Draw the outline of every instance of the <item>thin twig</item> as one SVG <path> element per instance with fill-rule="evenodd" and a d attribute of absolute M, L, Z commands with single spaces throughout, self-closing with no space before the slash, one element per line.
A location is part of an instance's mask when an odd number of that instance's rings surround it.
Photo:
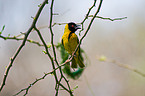
<path fill-rule="evenodd" d="M 43 73 L 45 74 L 41 77 L 37 79 L 33 82 L 27 87 L 23 89 L 22 89 L 14 95 L 12 96 L 16 96 L 20 94 L 21 92 L 26 91 L 25 96 L 27 94 L 30 88 L 38 82 L 44 79 L 46 79 L 44 78 L 50 74 L 54 74 L 55 71 L 65 65 L 67 62 L 64 63 L 56 68 L 52 71 L 47 73 Z"/>
<path fill-rule="evenodd" d="M 63 74 L 61 68 L 59 68 L 59 69 L 61 76 L 59 82 L 56 82 L 56 88 L 55 86 L 56 92 L 55 96 L 59 95 L 58 94 L 59 89 L 59 85 L 65 89 L 65 90 L 69 92 L 71 96 L 73 95 L 69 84 L 68 81 Z M 53 51 L 54 59 L 58 67 L 59 66 L 60 66 L 57 60 L 57 58 L 54 44 L 54 37 L 53 39 L 54 36 L 52 28 L 53 26 L 52 27 L 53 14 L 53 10 L 54 0 L 52 0 L 50 10 L 50 19 L 49 23 L 50 21 L 49 27 L 51 35 L 51 42 Z M 66 82 L 68 86 L 69 90 L 63 86 L 62 85 L 61 83 L 60 83 L 63 77 Z M 56 22 L 55 24 L 57 24 Z"/>
<path fill-rule="evenodd" d="M 134 72 L 144 77 L 145 77 L 145 74 L 140 71 L 137 69 L 129 65 L 117 62 L 116 60 L 106 60 L 106 62 L 109 62 L 117 65 L 124 68 Z"/>
<path fill-rule="evenodd" d="M 120 67 L 122 67 L 129 70 L 134 72 L 144 77 L 145 77 L 145 73 L 144 73 L 133 67 L 129 65 L 118 62 L 116 60 L 108 59 L 107 57 L 103 56 L 97 56 L 97 60 L 102 61 L 100 62 L 112 63 L 118 65 Z"/>
<path fill-rule="evenodd" d="M 93 17 L 90 22 L 87 28 L 87 29 L 84 34 L 80 40 L 80 41 L 75 50 L 72 54 L 71 60 L 74 56 L 74 55 L 78 49 L 80 45 L 82 42 L 82 41 L 85 37 L 90 29 L 93 22 L 97 14 L 99 13 L 103 0 L 100 0 L 100 2 L 98 8 L 96 12 L 93 16 Z M 95 2 L 95 1 L 94 0 L 94 2 Z"/>
<path fill-rule="evenodd" d="M 53 72 L 55 78 L 56 84 L 58 84 L 67 91 L 69 92 L 69 90 L 65 87 L 64 86 L 64 85 L 60 84 L 62 83 L 59 83 L 57 75 L 55 70 L 56 70 L 54 62 L 52 57 L 49 52 L 46 44 L 39 30 L 35 27 L 34 28 L 37 32 L 40 38 L 40 39 L 44 45 L 46 52 L 46 53 L 50 59 L 52 64 L 52 66 L 54 71 Z M 59 67 L 58 67 L 59 69 L 61 68 Z"/>
<path fill-rule="evenodd" d="M 45 48 L 47 54 L 51 61 L 53 67 L 53 71 L 55 68 L 55 67 L 54 63 L 53 58 L 50 54 L 48 50 L 47 46 L 39 30 L 35 27 L 34 29 L 36 30 L 40 38 L 40 39 L 42 42 Z M 58 82 L 58 80 L 56 72 L 54 71 L 54 74 L 56 82 Z"/>
<path fill-rule="evenodd" d="M 55 24 L 51 25 L 51 27 L 54 27 L 56 25 L 64 25 L 68 23 L 53 23 Z M 49 28 L 50 28 L 50 27 L 49 26 Z"/>
<path fill-rule="evenodd" d="M 33 21 L 31 26 L 25 34 L 25 35 L 24 39 L 22 43 L 18 49 L 13 57 L 12 57 L 10 62 L 5 72 L 2 83 L 0 87 L 0 92 L 1 92 L 4 86 L 9 72 L 11 67 L 12 67 L 14 61 L 24 46 L 30 33 L 34 27 L 39 17 L 41 12 L 42 12 L 42 10 L 44 7 L 48 2 L 48 0 L 44 0 L 44 1 L 41 5 Z"/>
<path fill-rule="evenodd" d="M 64 85 L 60 84 L 62 83 L 59 83 L 56 72 L 55 70 L 56 70 L 54 62 L 52 57 L 49 52 L 47 48 L 47 46 L 39 30 L 35 27 L 34 28 L 37 32 L 41 40 L 44 45 L 46 52 L 51 61 L 52 65 L 54 71 L 53 72 L 55 78 L 56 84 L 58 84 L 67 91 L 69 92 L 69 90 L 65 87 L 64 86 Z M 59 69 L 61 68 L 59 67 L 58 67 Z"/>
<path fill-rule="evenodd" d="M 5 40 L 10 39 L 11 40 L 15 40 L 20 41 L 25 39 L 23 38 L 19 38 L 15 36 L 11 37 L 5 37 L 0 35 L 0 38 L 3 38 Z M 27 39 L 26 41 L 30 43 L 36 44 L 36 45 L 40 46 L 44 46 L 44 45 L 39 43 L 39 42 L 33 40 Z"/>
<path fill-rule="evenodd" d="M 99 16 L 96 16 L 96 18 L 100 18 L 100 19 L 113 21 L 126 19 L 127 17 L 116 18 L 112 19 L 113 18 L 107 18 Z M 88 17 L 93 17 L 93 15 L 89 15 Z"/>
<path fill-rule="evenodd" d="M 80 40 L 80 45 L 82 41 L 87 34 L 90 29 L 93 22 L 97 14 L 99 13 L 103 0 L 100 0 L 100 2 L 97 10 L 90 22 L 90 23 L 86 31 L 85 32 L 85 33 Z"/>
<path fill-rule="evenodd" d="M 84 22 L 87 20 L 90 13 L 93 8 L 95 7 L 96 3 L 97 0 L 94 0 L 94 3 L 93 4 L 89 9 L 85 17 L 81 23 L 82 24 L 82 28 L 81 28 L 80 32 L 84 30 Z"/>
<path fill-rule="evenodd" d="M 53 14 L 53 10 L 54 0 L 51 1 L 50 14 L 50 19 L 49 23 L 50 21 L 49 27 L 51 35 L 51 43 L 54 55 L 55 63 L 56 61 L 56 55 L 53 41 L 53 36 L 54 36 L 52 28 L 52 24 Z M 56 88 L 60 88 L 59 87 L 58 83 L 59 82 L 60 85 L 60 81 L 57 82 L 56 83 L 56 84 L 55 88 L 56 92 L 55 96 L 59 95 L 58 94 L 58 90 L 60 90 Z M 55 65 L 53 64 L 52 63 L 53 69 L 55 69 Z M 59 67 L 58 63 L 57 64 Z"/>

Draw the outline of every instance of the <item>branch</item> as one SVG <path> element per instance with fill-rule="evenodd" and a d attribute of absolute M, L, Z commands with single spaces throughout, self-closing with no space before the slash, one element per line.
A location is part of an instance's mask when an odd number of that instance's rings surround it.
<path fill-rule="evenodd" d="M 12 40 L 18 40 L 16 41 L 24 40 L 24 38 L 18 38 L 17 36 L 9 37 L 1 36 L 0 34 L 0 38 L 4 39 L 5 40 L 9 39 Z M 27 39 L 26 41 L 30 43 L 36 44 L 36 45 L 40 46 L 44 46 L 44 45 L 39 43 L 39 42 L 33 40 Z M 47 46 L 49 46 L 48 44 Z"/>
<path fill-rule="evenodd" d="M 26 88 L 25 88 L 21 90 L 17 93 L 14 95 L 13 96 L 19 95 L 21 92 L 26 91 L 24 95 L 25 96 L 27 95 L 30 88 L 39 81 L 44 79 L 47 75 L 52 74 L 54 74 L 57 85 L 58 84 L 63 88 L 70 93 L 70 91 L 66 88 L 59 82 L 58 81 L 56 73 L 56 70 L 60 68 L 66 64 L 67 63 L 71 61 L 68 61 L 64 63 L 60 66 L 58 66 L 58 67 L 53 69 L 53 71 L 46 73 L 44 73 L 44 74 L 41 78 L 37 79 Z M 41 40 L 44 45 L 46 52 L 46 53 L 50 59 L 52 64 L 53 66 L 54 64 L 54 63 L 53 59 L 50 54 L 48 50 L 47 46 L 39 30 L 35 27 L 34 26 L 34 30 L 36 30 Z"/>
<path fill-rule="evenodd" d="M 38 42 L 31 40 L 27 39 L 28 42 L 36 44 L 39 46 L 44 46 L 46 50 L 47 49 L 50 48 L 52 46 L 50 45 L 46 45 L 46 44 L 39 30 L 38 30 L 35 26 L 33 31 L 37 31 L 38 34 L 40 38 L 43 43 L 44 44 L 41 44 Z M 24 34 L 19 34 L 21 35 L 10 37 L 5 37 L 0 35 L 0 38 L 3 38 L 5 40 L 9 39 L 14 40 L 19 40 L 17 41 L 25 39 L 23 38 L 17 38 L 22 35 Z M 25 88 L 23 89 L 19 92 L 16 94 L 20 94 L 21 92 L 22 91 L 26 90 L 25 96 L 27 93 L 28 95 L 28 90 L 29 90 L 31 86 L 34 85 L 34 81 L 33 84 L 30 84 L 31 85 L 27 87 L 29 88 Z M 63 77 L 64 78 L 67 84 L 67 86 L 68 84 L 69 86 L 68 81 L 64 76 L 62 72 L 61 73 L 62 75 L 60 80 L 56 82 L 59 82 L 57 83 L 58 85 L 61 81 Z M 48 49 L 46 52 L 46 54 L 49 54 L 49 56 L 52 60 L 53 62 L 53 60 L 49 52 L 48 53 Z M 61 87 L 62 85 L 64 89 L 68 89 L 66 88 L 61 84 Z M 54 71 L 59 68 L 62 69 L 59 67 L 55 69 L 54 70 Z M 55 87 L 59 89 L 56 90 L 60 89 L 58 87 L 60 86 Z M 66 90 L 69 92 L 71 91 Z M 69 63 L 71 61 L 70 59 Z M 37 83 L 36 80 L 35 83 Z M 55 92 L 58 93 L 58 92 L 59 91 Z M 54 46 L 55 46 L 55 45 L 54 44 Z M 67 62 L 66 61 L 66 63 L 67 63 Z M 64 64 L 65 64 L 65 63 L 64 62 Z M 39 79 L 38 80 L 39 82 Z"/>
<path fill-rule="evenodd" d="M 100 0 L 100 2 L 97 10 L 90 22 L 87 29 L 84 34 L 80 40 L 80 41 L 75 50 L 72 54 L 71 59 L 75 56 L 74 55 L 78 49 L 80 45 L 82 42 L 82 41 L 85 37 L 90 29 L 93 22 L 97 14 L 99 13 L 103 0 Z M 94 2 L 95 2 L 95 1 L 94 0 Z"/>
<path fill-rule="evenodd" d="M 55 61 L 57 65 L 58 67 L 59 65 L 56 59 L 56 55 L 54 46 L 53 39 L 54 34 L 53 33 L 52 26 L 53 14 L 53 10 L 54 0 L 51 1 L 50 14 L 50 19 L 49 24 L 50 22 L 49 27 L 51 35 L 51 43 L 53 51 Z M 60 85 L 60 80 L 58 81 L 58 78 L 56 84 L 55 88 L 56 92 L 55 95 L 57 96 L 58 94 L 59 87 L 58 82 L 59 82 Z M 53 64 L 52 63 L 53 69 L 55 69 L 55 65 Z"/>
<path fill-rule="evenodd" d="M 102 17 L 100 16 L 96 16 L 96 18 L 100 18 L 100 19 L 113 21 L 126 19 L 127 17 L 118 18 L 114 18 L 114 19 Z M 89 15 L 88 17 L 93 17 L 93 15 Z"/>
<path fill-rule="evenodd" d="M 80 30 L 80 32 L 84 30 L 84 27 L 83 26 L 85 21 L 87 20 L 90 13 L 93 8 L 95 7 L 96 3 L 97 0 L 94 0 L 94 3 L 93 4 L 89 9 L 83 21 L 81 22 L 82 26 L 82 30 Z"/>
<path fill-rule="evenodd" d="M 145 74 L 140 71 L 137 69 L 129 65 L 117 62 L 116 60 L 112 60 L 107 58 L 104 56 L 101 56 L 97 57 L 97 61 L 98 60 L 102 62 L 112 63 L 118 65 L 120 67 L 122 67 L 129 70 L 134 72 L 144 77 L 145 77 Z"/>
<path fill-rule="evenodd" d="M 27 95 L 30 88 L 38 82 L 44 79 L 46 79 L 44 78 L 50 74 L 54 74 L 55 71 L 65 65 L 67 62 L 64 63 L 56 68 L 52 71 L 47 73 L 43 73 L 45 74 L 41 77 L 37 79 L 36 77 L 36 80 L 33 82 L 27 87 L 23 89 L 22 89 L 14 95 L 12 96 L 16 96 L 20 94 L 21 92 L 26 91 L 24 95 L 25 96 Z"/>
<path fill-rule="evenodd" d="M 81 39 L 80 40 L 80 45 L 82 41 L 87 34 L 90 29 L 91 26 L 97 14 L 99 13 L 103 0 L 100 0 L 100 3 L 98 8 L 96 12 L 91 20 L 89 25 L 85 33 Z"/>
<path fill-rule="evenodd" d="M 59 69 L 61 76 L 59 82 L 56 82 L 55 91 L 56 89 L 56 94 L 55 95 L 57 96 L 58 95 L 59 87 L 60 86 L 65 90 L 69 92 L 71 96 L 73 95 L 69 84 L 68 81 L 63 74 L 62 71 L 61 67 L 59 67 Z M 52 27 L 53 14 L 53 10 L 54 0 L 52 0 L 50 10 L 50 19 L 49 24 L 50 22 L 49 27 L 51 35 L 51 42 L 53 51 L 54 59 L 58 67 L 59 66 L 60 66 L 57 60 L 57 58 L 54 44 L 54 37 L 53 39 L 54 36 L 52 28 L 54 25 Z M 67 84 L 68 88 L 68 89 L 63 86 L 60 82 L 61 82 L 62 78 L 64 79 Z M 53 69 L 55 69 L 55 67 L 52 63 Z M 56 24 L 58 23 L 53 23 Z"/>
<path fill-rule="evenodd" d="M 50 59 L 52 64 L 53 70 L 54 70 L 53 73 L 55 78 L 56 84 L 57 85 L 58 84 L 63 88 L 70 93 L 71 93 L 70 90 L 69 90 L 65 87 L 63 87 L 65 86 L 61 84 L 58 80 L 57 75 L 55 70 L 59 68 L 60 71 L 61 68 L 60 67 L 56 68 L 55 69 L 55 65 L 53 59 L 53 58 L 50 54 L 48 50 L 47 46 L 39 30 L 35 27 L 34 28 L 37 32 L 40 38 L 40 39 L 44 45 L 46 52 L 46 53 Z M 58 93 L 58 89 L 56 89 L 56 93 Z M 57 96 L 57 95 L 56 94 L 56 96 Z"/>
<path fill-rule="evenodd" d="M 37 13 L 33 21 L 31 26 L 25 34 L 24 40 L 23 41 L 19 48 L 17 50 L 14 56 L 12 57 L 10 62 L 5 72 L 2 83 L 0 87 L 0 92 L 1 92 L 4 86 L 9 72 L 11 67 L 12 67 L 14 61 L 24 46 L 30 33 L 34 27 L 39 17 L 41 12 L 42 12 L 42 10 L 44 7 L 48 2 L 48 0 L 45 0 L 41 5 L 38 11 L 37 12 Z"/>
<path fill-rule="evenodd" d="M 54 27 L 56 25 L 66 25 L 68 23 L 53 23 L 55 24 L 51 25 L 51 27 Z M 50 28 L 50 27 L 49 26 L 49 28 Z"/>
<path fill-rule="evenodd" d="M 40 36 L 39 37 L 43 44 L 45 48 L 46 52 L 46 53 L 51 61 L 53 68 L 54 69 L 55 69 L 53 58 L 50 54 L 48 50 L 47 46 L 39 30 L 35 27 L 33 28 L 38 32 L 36 33 Z M 54 70 L 54 75 L 56 82 L 58 82 L 58 80 L 56 72 Z"/>

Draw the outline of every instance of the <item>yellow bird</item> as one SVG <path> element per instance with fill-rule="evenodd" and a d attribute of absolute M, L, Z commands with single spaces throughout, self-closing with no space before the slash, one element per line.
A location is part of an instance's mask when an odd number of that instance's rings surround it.
<path fill-rule="evenodd" d="M 76 24 L 72 22 L 71 22 L 67 24 L 66 24 L 63 36 L 62 37 L 62 44 L 67 52 L 71 55 L 72 55 L 72 54 L 75 50 L 78 44 L 79 44 L 79 40 L 76 34 L 75 33 L 76 30 L 81 28 L 79 27 L 80 26 Z M 85 66 L 82 60 L 81 61 L 80 53 L 80 49 L 79 47 L 75 54 L 72 60 L 72 64 L 71 67 L 73 68 L 77 68 L 77 64 L 78 64 L 80 68 L 86 67 Z"/>

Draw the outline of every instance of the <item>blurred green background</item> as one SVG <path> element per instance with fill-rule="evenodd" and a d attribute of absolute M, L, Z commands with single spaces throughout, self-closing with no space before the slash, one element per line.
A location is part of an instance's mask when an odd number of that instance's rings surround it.
<path fill-rule="evenodd" d="M 145 96 L 145 78 L 133 72 L 113 64 L 99 62 L 96 58 L 101 55 L 107 56 L 107 58 L 115 60 L 119 62 L 133 66 L 141 71 L 145 73 L 145 10 L 145 0 L 104 0 L 99 14 L 97 15 L 104 17 L 116 18 L 117 17 L 123 17 L 127 16 L 127 19 L 113 22 L 108 20 L 102 20 L 96 18 L 89 32 L 83 41 L 81 46 L 85 51 L 89 59 L 89 63 L 82 76 L 78 80 L 74 80 L 70 79 L 70 84 L 73 89 L 78 84 L 78 88 L 74 91 L 75 96 Z M 44 55 L 42 51 L 44 48 L 27 42 L 25 46 L 20 53 L 16 59 L 11 69 L 7 79 L 6 85 L 0 95 L 3 96 L 11 96 L 17 92 L 21 89 L 26 87 L 36 79 L 42 76 L 44 72 L 48 72 L 52 70 L 51 64 L 47 56 Z M 1 30 L 4 24 L 6 26 L 4 31 L 2 35 L 7 37 L 9 33 L 12 36 L 20 34 L 20 32 L 26 32 L 30 26 L 33 20 L 30 16 L 35 16 L 38 9 L 38 5 L 44 1 L 42 0 L 0 0 L 0 28 Z M 84 18 L 88 10 L 93 4 L 93 0 L 55 0 L 54 13 L 58 13 L 59 15 L 54 16 L 53 23 L 65 23 L 73 21 L 73 22 L 80 23 Z M 4 40 L 0 38 L 0 82 L 2 82 L 3 75 L 5 71 L 5 67 L 9 64 L 10 59 L 16 51 L 20 45 L 22 41 L 8 40 Z M 43 80 L 39 82 L 34 86 L 30 90 L 28 96 L 53 96 L 55 91 L 54 89 L 55 85 L 55 81 L 53 75 L 49 75 Z M 50 4 L 48 4 L 42 12 L 37 24 L 38 27 L 48 26 L 49 22 L 49 10 Z M 61 37 L 63 34 L 65 24 L 53 27 L 55 43 L 56 44 L 61 41 Z M 40 30 L 43 36 L 49 45 L 50 39 L 50 32 L 46 27 Z M 29 39 L 40 41 L 35 31 L 30 34 Z M 59 96 L 68 96 L 68 94 L 64 91 L 60 91 Z M 90 20 L 89 18 L 85 24 L 85 29 L 86 29 Z M 97 8 L 97 6 L 92 10 L 91 14 L 93 15 Z M 59 51 L 57 56 L 60 62 Z M 84 32 L 82 32 L 80 37 L 82 36 Z M 23 93 L 19 95 L 22 96 Z"/>

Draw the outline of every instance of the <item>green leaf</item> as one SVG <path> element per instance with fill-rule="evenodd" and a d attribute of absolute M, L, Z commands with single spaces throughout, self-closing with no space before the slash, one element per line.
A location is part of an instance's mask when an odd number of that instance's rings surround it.
<path fill-rule="evenodd" d="M 77 85 L 70 91 L 74 92 L 73 91 L 78 88 L 78 85 Z"/>
<path fill-rule="evenodd" d="M 39 7 L 43 4 L 39 4 L 38 7 Z"/>
<path fill-rule="evenodd" d="M 72 89 L 77 89 L 78 87 L 78 85 L 77 85 Z"/>
<path fill-rule="evenodd" d="M 10 58 L 11 61 L 14 59 Z"/>
<path fill-rule="evenodd" d="M 4 30 L 5 28 L 5 25 L 4 25 L 0 33 L 1 35 Z"/>
<path fill-rule="evenodd" d="M 1 32 L 4 31 L 5 25 L 4 25 L 1 31 Z"/>
<path fill-rule="evenodd" d="M 46 46 L 49 48 L 51 48 L 51 44 L 50 44 Z"/>
<path fill-rule="evenodd" d="M 10 35 L 11 34 L 8 34 L 8 38 Z"/>
<path fill-rule="evenodd" d="M 46 54 L 46 51 L 43 50 L 42 52 L 45 54 Z"/>

